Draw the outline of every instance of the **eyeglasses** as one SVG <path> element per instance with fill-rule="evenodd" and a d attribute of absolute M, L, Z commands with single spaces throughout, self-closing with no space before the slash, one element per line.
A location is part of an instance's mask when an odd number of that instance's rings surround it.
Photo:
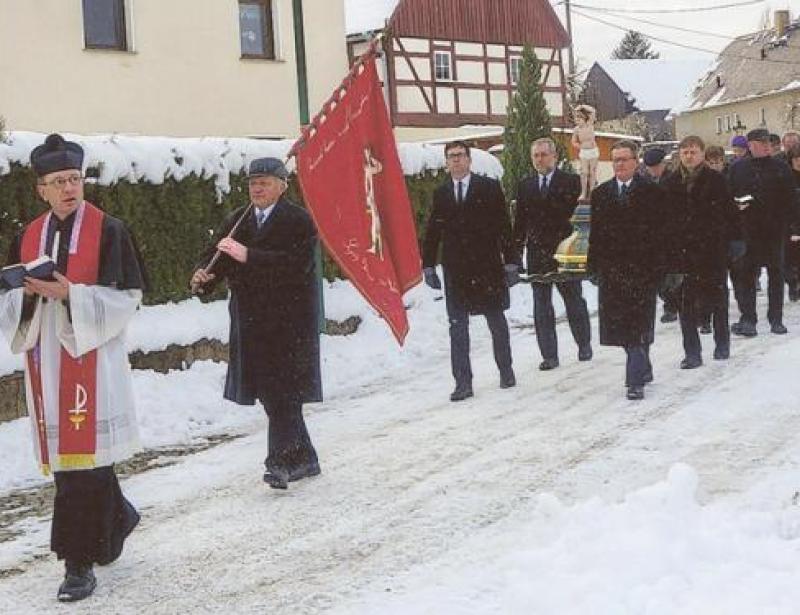
<path fill-rule="evenodd" d="M 448 153 L 445 157 L 449 160 L 456 160 L 467 157 L 467 154 L 463 152 L 458 152 L 460 153 Z"/>
<path fill-rule="evenodd" d="M 612 161 L 613 164 L 621 164 L 635 159 L 631 157 L 626 157 L 624 158 L 613 158 Z"/>
<path fill-rule="evenodd" d="M 84 178 L 80 175 L 73 175 L 68 177 L 58 177 L 46 182 L 39 182 L 39 185 L 52 186 L 60 190 L 64 189 L 67 185 L 76 186 L 81 184 Z"/>

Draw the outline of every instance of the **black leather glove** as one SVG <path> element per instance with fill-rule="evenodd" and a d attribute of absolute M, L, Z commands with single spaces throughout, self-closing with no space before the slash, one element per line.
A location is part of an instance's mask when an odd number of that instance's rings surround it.
<path fill-rule="evenodd" d="M 434 267 L 423 268 L 424 280 L 426 285 L 435 290 L 441 290 L 442 288 L 441 281 Z"/>
<path fill-rule="evenodd" d="M 684 278 L 684 274 L 673 273 L 669 273 L 664 276 L 662 287 L 665 292 L 675 291 L 683 284 Z"/>
<path fill-rule="evenodd" d="M 515 264 L 507 264 L 504 266 L 505 272 L 505 276 L 507 285 L 509 288 L 512 287 L 520 282 L 519 266 Z"/>
<path fill-rule="evenodd" d="M 733 240 L 729 242 L 728 251 L 728 256 L 731 261 L 737 261 L 744 257 L 747 248 L 745 240 Z"/>

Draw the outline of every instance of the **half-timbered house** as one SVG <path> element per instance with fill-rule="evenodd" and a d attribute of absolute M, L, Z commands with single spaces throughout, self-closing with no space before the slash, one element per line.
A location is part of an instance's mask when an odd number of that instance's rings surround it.
<path fill-rule="evenodd" d="M 569 122 L 565 68 L 565 53 L 570 38 L 548 0 L 377 0 L 347 0 L 348 49 L 351 59 L 355 59 L 378 32 L 383 32 L 383 76 L 393 124 L 404 138 L 422 138 L 450 133 L 455 127 L 502 125 L 518 79 L 523 45 L 531 45 L 542 63 L 542 84 L 545 98 L 555 126 L 566 126 Z"/>

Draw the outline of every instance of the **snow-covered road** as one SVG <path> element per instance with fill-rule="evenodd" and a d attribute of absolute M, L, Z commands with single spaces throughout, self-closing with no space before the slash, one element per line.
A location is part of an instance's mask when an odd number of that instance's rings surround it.
<path fill-rule="evenodd" d="M 261 462 L 267 445 L 261 427 L 249 436 L 126 480 L 122 486 L 144 516 L 119 563 L 98 571 L 97 595 L 80 605 L 61 606 L 53 599 L 63 569 L 52 557 L 30 562 L 30 554 L 46 552 L 47 523 L 31 519 L 29 532 L 13 544 L 0 545 L 0 560 L 17 557 L 25 572 L 0 580 L 0 612 L 9 613 L 553 613 L 796 613 L 800 598 L 800 517 L 792 500 L 799 489 L 800 305 L 787 305 L 788 336 L 771 336 L 764 325 L 755 340 L 734 340 L 730 362 L 711 361 L 711 336 L 704 336 L 706 365 L 690 372 L 677 368 L 682 355 L 678 324 L 659 325 L 652 355 L 656 380 L 641 403 L 628 402 L 623 398 L 624 352 L 596 346 L 592 363 L 579 363 L 566 325 L 560 325 L 561 368 L 548 373 L 537 371 L 538 353 L 530 330 L 514 330 L 512 339 L 518 387 L 500 391 L 484 322 L 472 320 L 475 398 L 451 404 L 446 326 L 430 329 L 429 348 L 390 377 L 382 369 L 356 389 L 344 387 L 325 404 L 308 407 L 308 424 L 320 455 L 324 474 L 277 493 L 261 483 Z M 688 547 L 661 560 L 670 544 L 696 544 L 696 535 L 707 537 L 708 547 L 695 552 Z M 642 538 L 625 544 L 625 523 Z M 729 534 L 741 550 L 722 548 Z M 652 571 L 642 563 L 656 560 L 664 565 Z"/>

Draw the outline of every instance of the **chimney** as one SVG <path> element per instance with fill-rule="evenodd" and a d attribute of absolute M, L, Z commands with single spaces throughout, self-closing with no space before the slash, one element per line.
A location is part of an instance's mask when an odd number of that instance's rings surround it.
<path fill-rule="evenodd" d="M 776 10 L 774 14 L 774 26 L 777 38 L 781 38 L 785 35 L 790 22 L 790 12 L 787 10 Z"/>

